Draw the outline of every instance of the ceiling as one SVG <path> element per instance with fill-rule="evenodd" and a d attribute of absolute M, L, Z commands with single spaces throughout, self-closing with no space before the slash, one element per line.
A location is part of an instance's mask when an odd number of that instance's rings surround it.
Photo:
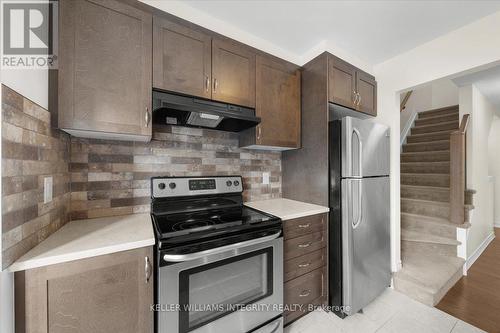
<path fill-rule="evenodd" d="M 475 85 L 478 90 L 496 107 L 497 111 L 500 116 L 500 65 L 497 66 L 456 78 L 453 79 L 453 82 L 459 86 Z"/>
<path fill-rule="evenodd" d="M 269 1 L 255 0 L 186 0 L 181 3 L 268 42 L 299 57 L 304 55 L 326 42 L 355 56 L 368 64 L 375 65 L 388 59 L 494 12 L 500 10 L 500 1 L 450 1 L 378 1 L 374 0 L 354 1 L 305 1 L 301 0 L 289 1 L 273 0 Z"/>

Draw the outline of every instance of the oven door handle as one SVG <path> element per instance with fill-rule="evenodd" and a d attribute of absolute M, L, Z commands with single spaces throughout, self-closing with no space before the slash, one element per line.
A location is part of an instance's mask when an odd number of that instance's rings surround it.
<path fill-rule="evenodd" d="M 181 262 L 193 260 L 208 256 L 209 255 L 215 254 L 232 250 L 239 248 L 258 244 L 266 242 L 273 240 L 277 238 L 281 235 L 281 230 L 280 232 L 267 236 L 259 238 L 241 242 L 220 247 L 203 251 L 185 254 L 167 254 L 163 255 L 163 259 L 167 262 Z"/>

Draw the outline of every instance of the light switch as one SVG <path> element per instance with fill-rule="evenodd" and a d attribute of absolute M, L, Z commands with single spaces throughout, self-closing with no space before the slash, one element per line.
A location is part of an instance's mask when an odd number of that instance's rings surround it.
<path fill-rule="evenodd" d="M 53 180 L 52 176 L 48 177 L 45 177 L 44 180 L 44 203 L 48 203 L 52 201 L 53 189 Z"/>
<path fill-rule="evenodd" d="M 263 181 L 263 184 L 269 184 L 270 182 L 270 173 L 268 172 L 264 172 L 262 177 Z"/>

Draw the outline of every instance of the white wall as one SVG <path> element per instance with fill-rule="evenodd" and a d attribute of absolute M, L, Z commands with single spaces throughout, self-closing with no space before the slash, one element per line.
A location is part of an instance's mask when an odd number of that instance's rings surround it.
<path fill-rule="evenodd" d="M 459 95 L 459 90 L 455 83 L 449 79 L 445 78 L 445 79 L 436 80 L 431 83 L 432 94 L 431 107 L 433 109 L 456 105 L 458 104 Z"/>
<path fill-rule="evenodd" d="M 467 188 L 476 190 L 473 200 L 474 204 L 474 209 L 471 215 L 471 226 L 468 232 L 467 241 L 467 257 L 469 258 L 491 234 L 493 231 L 493 209 L 490 198 L 489 163 L 489 153 L 488 148 L 489 134 L 495 111 L 495 107 L 486 98 L 474 85 L 471 85 L 460 88 L 460 114 L 470 113 L 470 120 L 467 132 Z"/>
<path fill-rule="evenodd" d="M 438 79 L 450 76 L 482 66 L 490 65 L 500 61 L 500 43 L 492 43 L 500 34 L 500 11 L 499 11 L 415 48 L 375 66 L 374 70 L 378 83 L 378 120 L 391 126 L 391 223 L 393 270 L 398 269 L 400 262 L 400 194 L 399 139 L 400 129 L 399 106 L 400 99 L 399 94 L 402 90 L 408 89 Z"/>
<path fill-rule="evenodd" d="M 490 130 L 490 134 L 488 142 L 489 154 L 489 174 L 495 178 L 494 189 L 494 221 L 496 227 L 500 227 L 500 156 L 499 152 L 500 144 L 500 117 L 494 116 Z"/>
<path fill-rule="evenodd" d="M 8 69 L 10 70 L 1 69 L 1 82 L 14 90 L 19 92 L 24 96 L 48 110 L 48 71 L 41 69 Z"/>

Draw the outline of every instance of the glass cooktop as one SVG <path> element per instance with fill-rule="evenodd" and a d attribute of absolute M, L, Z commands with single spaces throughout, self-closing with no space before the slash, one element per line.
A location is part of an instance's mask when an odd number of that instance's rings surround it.
<path fill-rule="evenodd" d="M 241 206 L 199 210 L 177 213 L 158 214 L 153 214 L 156 226 L 162 238 L 167 238 L 193 234 L 200 234 L 222 229 L 246 227 L 257 224 L 276 219 L 275 217 L 265 214 L 253 209 L 240 205 Z"/>

